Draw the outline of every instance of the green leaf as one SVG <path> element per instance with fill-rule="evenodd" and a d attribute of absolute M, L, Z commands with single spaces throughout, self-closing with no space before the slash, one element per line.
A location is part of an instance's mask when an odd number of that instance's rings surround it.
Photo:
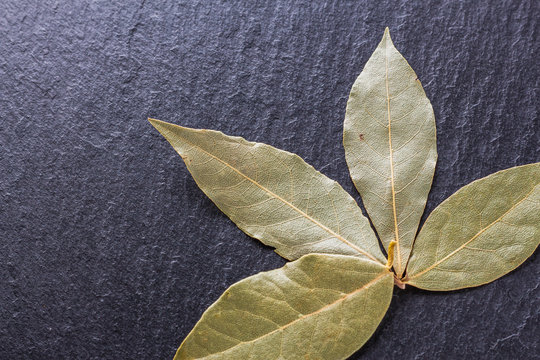
<path fill-rule="evenodd" d="M 511 168 L 498 172 L 476 181 L 462 188 L 438 206 L 428 218 L 416 241 L 407 271 L 406 283 L 423 289 L 434 290 L 452 290 L 481 285 L 492 281 L 516 268 L 534 252 L 540 241 L 540 163 Z"/>
<path fill-rule="evenodd" d="M 351 196 L 336 183 L 320 173 L 297 156 L 265 144 L 249 142 L 239 137 L 226 136 L 222 132 L 186 128 L 157 120 L 148 119 L 182 157 L 196 182 L 209 198 L 246 233 L 276 248 L 276 252 L 288 259 L 293 260 L 309 253 L 327 253 L 360 256 L 384 264 L 386 260 L 379 247 L 378 241 L 367 220 Z"/>
<path fill-rule="evenodd" d="M 393 276 L 386 268 L 373 262 L 349 256 L 312 254 L 307 255 L 276 270 L 260 273 L 234 284 L 208 309 L 177 351 L 175 360 L 196 359 L 344 359 L 363 345 L 373 333 L 382 319 L 390 303 L 393 289 Z"/>
<path fill-rule="evenodd" d="M 394 268 L 399 277 L 404 272 L 430 188 L 437 157 L 435 120 L 432 107 L 415 73 L 404 58 L 393 45 L 387 28 L 381 41 L 354 84 L 348 101 L 344 125 L 344 143 L 346 158 L 353 181 L 361 196 L 367 211 L 386 249 L 392 240 L 396 240 L 396 254 L 394 264 Z"/>

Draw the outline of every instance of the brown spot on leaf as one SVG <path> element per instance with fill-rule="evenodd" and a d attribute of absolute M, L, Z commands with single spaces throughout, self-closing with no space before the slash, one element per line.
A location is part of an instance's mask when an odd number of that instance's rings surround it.
<path fill-rule="evenodd" d="M 187 156 L 180 154 L 180 155 L 186 164 L 187 166 L 191 165 L 191 158 L 190 158 Z"/>
<path fill-rule="evenodd" d="M 364 134 L 360 133 L 359 136 L 359 138 L 362 142 L 364 139 Z"/>

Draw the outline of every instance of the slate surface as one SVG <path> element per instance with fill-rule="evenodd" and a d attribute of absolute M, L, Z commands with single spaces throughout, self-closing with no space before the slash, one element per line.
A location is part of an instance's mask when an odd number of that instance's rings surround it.
<path fill-rule="evenodd" d="M 242 234 L 198 189 L 178 156 L 145 119 L 149 116 L 189 126 L 216 129 L 297 153 L 360 200 L 348 175 L 341 140 L 342 124 L 349 89 L 381 37 L 385 26 L 390 27 L 395 43 L 418 74 L 433 105 L 437 121 L 439 161 L 426 213 L 464 184 L 504 168 L 539 161 L 538 74 L 540 2 L 536 1 L 393 1 L 359 2 L 285 1 L 187 2 L 33 1 L 0 2 L 0 359 L 169 359 L 205 309 L 232 283 L 257 272 L 280 267 L 284 262 L 275 252 Z M 537 359 L 540 353 L 540 264 L 537 253 L 520 268 L 488 286 L 448 293 L 431 293 L 412 289 L 396 290 L 390 309 L 373 338 L 351 359 Z"/>

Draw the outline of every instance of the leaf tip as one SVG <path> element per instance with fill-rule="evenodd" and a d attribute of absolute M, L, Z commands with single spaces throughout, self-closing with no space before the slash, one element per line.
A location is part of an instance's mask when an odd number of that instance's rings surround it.
<path fill-rule="evenodd" d="M 152 118 L 149 117 L 148 120 L 151 124 L 157 130 L 164 136 L 167 138 L 166 133 L 165 135 L 164 131 L 168 130 L 172 127 L 177 127 L 179 126 L 175 125 L 165 122 L 164 121 Z"/>
<path fill-rule="evenodd" d="M 148 117 L 147 120 L 154 126 L 156 126 L 157 123 L 158 125 L 161 121 L 160 120 Z"/>
<path fill-rule="evenodd" d="M 388 43 L 392 44 L 392 39 L 391 39 L 389 27 L 386 27 L 384 33 L 383 37 L 383 41 L 387 41 Z"/>
<path fill-rule="evenodd" d="M 170 142 L 168 134 L 172 125 L 172 124 L 156 119 L 152 118 L 151 118 L 150 117 L 147 119 L 154 128 Z"/>

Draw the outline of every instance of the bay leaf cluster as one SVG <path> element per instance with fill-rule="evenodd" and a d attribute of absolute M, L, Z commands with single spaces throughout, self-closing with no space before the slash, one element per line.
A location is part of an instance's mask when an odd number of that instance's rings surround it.
<path fill-rule="evenodd" d="M 382 39 L 353 85 L 347 105 L 344 123 L 343 142 L 348 168 L 376 233 L 353 198 L 337 183 L 319 172 L 295 154 L 212 130 L 186 128 L 154 119 L 148 119 L 181 156 L 198 186 L 241 230 L 275 249 L 276 253 L 291 261 L 282 268 L 257 274 L 232 285 L 204 314 L 178 349 L 175 359 L 345 359 L 361 347 L 372 335 L 390 305 L 394 285 L 437 291 L 448 291 L 486 284 L 515 269 L 534 252 L 540 241 L 540 163 L 524 165 L 500 171 L 466 185 L 436 207 L 419 231 L 419 224 L 431 186 L 437 160 L 436 125 L 432 107 L 416 74 L 395 47 L 387 28 Z"/>

